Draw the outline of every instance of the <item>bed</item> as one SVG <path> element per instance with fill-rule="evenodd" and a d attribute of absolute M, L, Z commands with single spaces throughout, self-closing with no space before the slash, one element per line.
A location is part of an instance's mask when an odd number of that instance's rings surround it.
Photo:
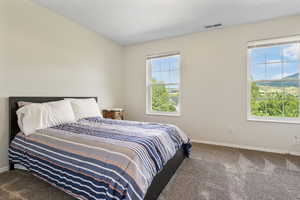
<path fill-rule="evenodd" d="M 46 181 L 52 185 L 79 199 L 108 199 L 133 200 L 137 199 L 156 200 L 161 192 L 182 162 L 187 157 L 191 146 L 188 141 L 182 139 L 182 134 L 175 126 L 152 123 L 113 120 L 100 118 L 88 118 L 80 120 L 75 123 L 65 124 L 40 130 L 36 133 L 25 137 L 20 131 L 18 127 L 16 112 L 18 108 L 17 102 L 22 101 L 40 103 L 45 102 L 62 100 L 66 97 L 9 97 L 10 148 L 9 149 L 10 169 L 14 170 L 14 164 L 20 164 L 24 166 L 34 175 Z M 86 97 L 67 97 L 69 98 L 88 98 Z M 162 132 L 168 133 L 168 136 L 160 133 Z"/>

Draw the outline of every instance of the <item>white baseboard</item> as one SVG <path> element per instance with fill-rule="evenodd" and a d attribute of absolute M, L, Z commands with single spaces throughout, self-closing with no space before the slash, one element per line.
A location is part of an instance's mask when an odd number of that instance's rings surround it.
<path fill-rule="evenodd" d="M 9 170 L 9 167 L 7 166 L 5 167 L 1 167 L 0 169 L 0 173 L 1 173 L 5 172 Z"/>
<path fill-rule="evenodd" d="M 273 149 L 263 148 L 251 146 L 245 145 L 241 145 L 228 143 L 216 142 L 209 141 L 197 140 L 191 140 L 192 142 L 197 143 L 207 144 L 211 145 L 222 146 L 234 148 L 250 150 L 266 152 L 282 154 L 288 154 L 298 156 L 300 156 L 300 152 L 292 152 L 279 150 Z"/>
<path fill-rule="evenodd" d="M 300 152 L 290 152 L 287 154 L 298 156 L 300 156 Z"/>

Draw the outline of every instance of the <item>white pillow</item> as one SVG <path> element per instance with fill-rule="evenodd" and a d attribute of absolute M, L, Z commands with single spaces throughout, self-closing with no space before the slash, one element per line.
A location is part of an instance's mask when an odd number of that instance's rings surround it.
<path fill-rule="evenodd" d="M 61 100 L 61 101 L 52 102 L 44 103 L 45 105 L 49 107 L 50 114 L 51 120 L 50 124 L 51 126 L 56 125 L 73 122 L 75 122 L 75 116 L 71 105 L 69 101 L 65 100 Z"/>
<path fill-rule="evenodd" d="M 81 118 L 96 117 L 102 117 L 101 112 L 100 114 L 100 109 L 95 99 L 94 98 L 90 98 L 88 99 L 65 99 L 68 100 L 72 103 L 71 104 L 72 108 L 75 115 L 76 120 L 83 119 Z"/>
<path fill-rule="evenodd" d="M 62 101 L 51 102 L 45 103 L 33 103 L 29 105 L 22 107 L 17 110 L 18 121 L 19 127 L 24 134 L 28 136 L 36 131 L 36 130 L 50 127 L 58 125 L 65 123 L 74 122 L 75 118 L 71 105 L 69 101 L 62 100 Z"/>

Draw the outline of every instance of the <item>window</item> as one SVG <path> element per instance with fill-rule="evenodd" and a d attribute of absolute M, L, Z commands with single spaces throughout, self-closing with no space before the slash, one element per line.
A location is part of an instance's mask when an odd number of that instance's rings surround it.
<path fill-rule="evenodd" d="M 299 86 L 300 48 L 300 36 L 296 36 L 292 37 L 252 42 L 248 42 L 248 120 L 255 120 L 279 122 L 283 122 L 300 123 L 299 108 Z"/>
<path fill-rule="evenodd" d="M 176 54 L 170 54 L 151 57 L 147 57 L 147 104 L 146 113 L 149 114 L 174 115 L 180 115 L 180 56 L 177 52 Z"/>

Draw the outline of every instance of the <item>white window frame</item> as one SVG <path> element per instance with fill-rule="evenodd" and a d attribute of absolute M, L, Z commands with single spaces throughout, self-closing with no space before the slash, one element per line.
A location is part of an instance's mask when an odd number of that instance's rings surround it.
<path fill-rule="evenodd" d="M 266 122 L 285 123 L 289 123 L 300 124 L 300 115 L 298 118 L 282 117 L 271 117 L 265 116 L 267 117 L 252 115 L 251 110 L 251 83 L 254 82 L 258 82 L 256 81 L 252 81 L 251 78 L 251 48 L 264 47 L 270 47 L 276 45 L 295 43 L 299 43 L 300 41 L 300 35 L 296 35 L 294 36 L 290 36 L 286 37 L 269 39 L 265 40 L 254 41 L 248 42 L 247 49 L 247 120 L 250 121 Z M 266 80 L 264 81 L 272 82 L 272 80 Z M 299 107 L 299 114 L 300 112 L 300 105 Z"/>
<path fill-rule="evenodd" d="M 180 116 L 181 114 L 181 67 L 181 56 L 180 52 L 176 51 L 178 52 L 171 52 L 158 54 L 154 55 L 146 56 L 146 114 L 149 115 L 153 115 L 172 116 Z M 151 71 L 150 60 L 153 59 L 161 57 L 166 57 L 173 56 L 175 55 L 179 55 L 179 79 L 178 83 L 173 83 L 161 84 L 164 85 L 178 85 L 179 94 L 178 105 L 178 110 L 175 112 L 168 112 L 156 111 L 152 110 L 152 90 L 151 90 L 153 83 L 152 85 L 151 79 L 152 81 Z"/>

